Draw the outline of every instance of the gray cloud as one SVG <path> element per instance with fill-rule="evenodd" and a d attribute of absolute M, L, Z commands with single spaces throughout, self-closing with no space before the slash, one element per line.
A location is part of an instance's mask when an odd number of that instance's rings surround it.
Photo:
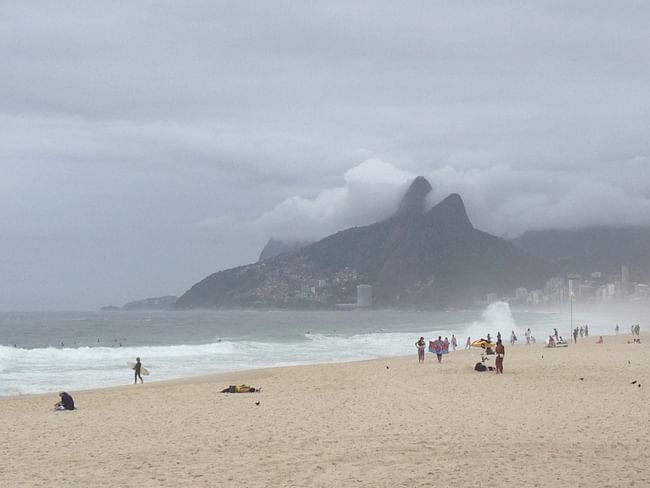
<path fill-rule="evenodd" d="M 380 192 L 369 181 L 350 182 L 343 175 L 373 157 L 409 174 L 428 176 L 434 188 L 432 202 L 453 191 L 461 193 L 476 226 L 509 237 L 533 228 L 619 223 L 648 224 L 650 190 L 646 174 L 650 155 L 650 64 L 647 59 L 649 8 L 646 2 L 464 2 L 329 2 L 319 5 L 291 2 L 138 2 L 118 4 L 102 2 L 16 2 L 3 4 L 0 19 L 1 69 L 0 84 L 0 308 L 90 308 L 158 294 L 179 293 L 211 271 L 254 260 L 270 233 L 315 233 L 378 219 L 398 196 L 399 183 L 384 182 Z M 302 227 L 290 225 L 291 217 L 303 216 Z"/>

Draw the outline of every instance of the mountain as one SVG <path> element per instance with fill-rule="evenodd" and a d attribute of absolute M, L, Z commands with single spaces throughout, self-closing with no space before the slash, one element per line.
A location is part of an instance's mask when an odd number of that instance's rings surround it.
<path fill-rule="evenodd" d="M 126 304 L 122 307 L 122 310 L 164 310 L 172 308 L 177 299 L 175 296 L 164 296 L 160 297 L 156 297 L 133 301 Z"/>
<path fill-rule="evenodd" d="M 178 299 L 175 308 L 219 308 L 244 306 L 303 307 L 332 306 L 356 301 L 356 286 L 361 283 L 373 285 L 374 303 L 378 306 L 426 306 L 439 307 L 471 304 L 489 292 L 505 294 L 520 286 L 529 287 L 540 286 L 551 272 L 543 260 L 531 257 L 512 243 L 474 228 L 467 215 L 463 201 L 458 194 L 450 195 L 431 209 L 426 211 L 426 198 L 432 187 L 424 177 L 418 177 L 411 184 L 394 215 L 388 219 L 366 226 L 346 229 L 290 254 L 284 254 L 256 263 L 214 273 L 195 285 Z"/>
<path fill-rule="evenodd" d="M 271 237 L 264 247 L 259 257 L 258 261 L 263 261 L 283 254 L 295 252 L 310 244 L 310 241 L 292 240 L 283 240 L 272 238 Z"/>
<path fill-rule="evenodd" d="M 570 273 L 585 275 L 595 272 L 602 272 L 604 276 L 620 274 L 622 265 L 626 265 L 630 270 L 632 281 L 650 282 L 650 227 L 592 227 L 575 230 L 553 230 L 529 231 L 513 242 L 521 249 L 529 254 L 549 262 L 562 275 Z"/>

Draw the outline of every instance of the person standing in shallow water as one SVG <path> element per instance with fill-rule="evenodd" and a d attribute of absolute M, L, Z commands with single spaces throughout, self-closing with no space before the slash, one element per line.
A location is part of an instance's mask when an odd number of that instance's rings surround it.
<path fill-rule="evenodd" d="M 425 337 L 420 337 L 420 339 L 414 343 L 418 350 L 418 362 L 420 363 L 424 363 L 425 349 L 426 344 L 424 338 Z"/>
<path fill-rule="evenodd" d="M 142 365 L 139 357 L 136 358 L 136 363 L 133 368 L 134 370 L 135 384 L 137 384 L 137 381 L 139 377 L 141 383 L 143 383 L 143 380 L 141 375 L 141 371 Z"/>
<path fill-rule="evenodd" d="M 505 353 L 505 348 L 501 340 L 498 340 L 495 350 L 496 356 L 495 364 L 496 368 L 496 373 L 499 374 L 499 373 L 503 374 L 503 361 Z"/>

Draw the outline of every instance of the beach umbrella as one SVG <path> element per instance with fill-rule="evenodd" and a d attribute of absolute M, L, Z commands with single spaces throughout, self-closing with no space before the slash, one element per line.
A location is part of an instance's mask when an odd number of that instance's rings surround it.
<path fill-rule="evenodd" d="M 497 345 L 496 344 L 485 339 L 480 339 L 473 341 L 471 344 L 472 347 L 483 348 L 481 349 L 493 348 Z"/>

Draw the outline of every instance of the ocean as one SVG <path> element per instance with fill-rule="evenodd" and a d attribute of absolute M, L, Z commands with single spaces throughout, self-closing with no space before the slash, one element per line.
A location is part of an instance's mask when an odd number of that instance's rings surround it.
<path fill-rule="evenodd" d="M 144 381 L 179 378 L 212 373 L 278 366 L 349 361 L 400 355 L 416 354 L 414 343 L 421 335 L 427 339 L 456 335 L 461 350 L 469 335 L 473 339 L 500 331 L 507 346 L 512 329 L 522 344 L 525 329 L 530 328 L 541 344 L 555 326 L 565 338 L 569 333 L 571 320 L 569 306 L 556 310 L 511 310 L 507 303 L 497 302 L 482 310 L 454 311 L 355 310 L 349 311 L 241 311 L 69 312 L 0 312 L 0 396 L 68 391 L 128 384 L 133 381 L 133 373 L 126 364 L 138 357 L 151 373 Z M 648 316 L 648 306 L 584 307 L 573 305 L 573 326 L 589 324 L 590 336 L 614 333 L 614 326 L 619 322 L 622 334 L 628 332 L 631 324 L 641 322 Z"/>

